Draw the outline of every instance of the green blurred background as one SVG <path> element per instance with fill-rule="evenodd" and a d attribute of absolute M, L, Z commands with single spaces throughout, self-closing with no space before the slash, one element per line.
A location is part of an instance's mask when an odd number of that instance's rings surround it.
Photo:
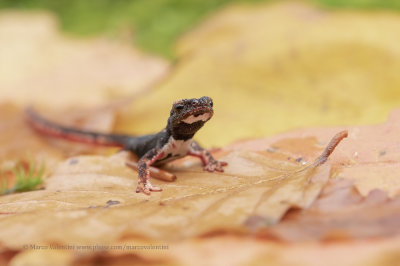
<path fill-rule="evenodd" d="M 134 33 L 134 44 L 146 51 L 171 59 L 176 57 L 173 47 L 177 38 L 189 30 L 207 16 L 227 5 L 233 3 L 245 3 L 272 2 L 272 0 L 136 0 L 130 1 L 124 0 L 0 0 L 0 8 L 35 9 L 47 9 L 58 15 L 62 28 L 65 32 L 84 36 L 97 34 L 101 33 L 117 37 L 127 32 Z M 400 0 L 310 0 L 310 2 L 325 8 L 338 9 L 385 9 L 400 10 Z"/>

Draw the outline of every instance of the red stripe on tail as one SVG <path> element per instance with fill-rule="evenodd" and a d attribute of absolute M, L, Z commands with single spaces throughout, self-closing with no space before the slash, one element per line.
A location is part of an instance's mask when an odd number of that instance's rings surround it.
<path fill-rule="evenodd" d="M 117 142 L 110 139 L 111 135 L 103 134 L 95 132 L 91 132 L 78 129 L 74 128 L 65 127 L 51 122 L 46 120 L 38 115 L 32 108 L 27 108 L 25 114 L 26 112 L 27 121 L 31 127 L 41 134 L 70 141 L 99 146 L 124 147 L 122 143 Z M 98 137 L 94 137 L 90 134 L 98 134 Z M 70 130 L 80 131 L 78 132 L 67 132 Z"/>

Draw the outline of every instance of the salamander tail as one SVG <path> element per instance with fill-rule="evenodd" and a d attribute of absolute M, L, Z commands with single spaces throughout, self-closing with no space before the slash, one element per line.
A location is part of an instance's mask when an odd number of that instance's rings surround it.
<path fill-rule="evenodd" d="M 130 137 L 129 135 L 115 134 L 108 134 L 102 133 L 83 130 L 76 128 L 68 127 L 57 124 L 50 121 L 42 117 L 32 108 L 28 107 L 25 111 L 26 118 L 30 126 L 38 132 L 43 135 L 59 138 L 71 141 L 95 145 L 107 146 L 124 147 Z"/>

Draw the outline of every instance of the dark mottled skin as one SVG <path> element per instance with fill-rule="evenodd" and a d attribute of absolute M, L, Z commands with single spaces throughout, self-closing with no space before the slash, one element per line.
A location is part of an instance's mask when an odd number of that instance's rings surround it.
<path fill-rule="evenodd" d="M 139 157 L 138 166 L 138 184 L 136 192 L 142 192 L 149 195 L 151 191 L 161 191 L 161 188 L 151 185 L 149 169 L 150 165 L 160 165 L 184 156 L 189 155 L 199 157 L 202 161 L 205 170 L 223 172 L 223 168 L 227 163 L 215 160 L 209 152 L 204 149 L 192 139 L 195 134 L 213 115 L 213 103 L 211 98 L 206 96 L 196 99 L 185 99 L 177 101 L 173 104 L 167 124 L 166 128 L 155 134 L 140 136 L 134 136 L 118 134 L 106 134 L 65 127 L 49 121 L 39 116 L 36 112 L 29 108 L 26 111 L 29 123 L 34 128 L 43 134 L 75 141 L 93 144 L 122 147 L 125 150 L 131 151 Z"/>

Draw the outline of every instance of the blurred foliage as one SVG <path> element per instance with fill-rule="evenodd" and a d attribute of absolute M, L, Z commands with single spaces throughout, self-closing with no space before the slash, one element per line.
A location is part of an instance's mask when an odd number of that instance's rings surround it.
<path fill-rule="evenodd" d="M 43 183 L 43 177 L 45 169 L 44 163 L 41 164 L 40 169 L 37 168 L 37 165 L 32 159 L 28 162 L 20 162 L 11 170 L 15 180 L 11 188 L 9 184 L 8 179 L 5 178 L 0 180 L 1 181 L 0 186 L 0 195 L 10 194 L 17 192 L 24 192 L 34 190 L 39 185 Z"/>
<path fill-rule="evenodd" d="M 103 33 L 113 36 L 133 33 L 135 44 L 147 51 L 169 58 L 175 58 L 173 46 L 176 39 L 191 28 L 209 14 L 229 3 L 234 2 L 238 3 L 265 2 L 272 0 L 150 0 L 136 0 L 132 1 L 122 0 L 98 0 L 94 1 L 82 0 L 0 0 L 0 8 L 39 9 L 47 9 L 56 13 L 60 19 L 62 28 L 67 32 L 80 35 L 89 35 Z M 310 0 L 325 7 L 385 8 L 400 10 L 400 1 L 396 0 Z"/>
<path fill-rule="evenodd" d="M 313 2 L 321 4 L 328 7 L 337 8 L 353 8 L 374 9 L 389 9 L 400 10 L 400 1 L 398 0 L 312 0 Z"/>
<path fill-rule="evenodd" d="M 260 2 L 263 0 L 159 0 L 137 0 L 133 1 L 119 0 L 98 0 L 94 1 L 70 0 L 22 0 L 18 1 L 10 0 L 0 0 L 0 8 L 13 8 L 30 9 L 41 8 L 48 9 L 54 12 L 59 16 L 63 30 L 76 34 L 83 35 L 102 33 L 106 32 L 110 35 L 115 35 L 122 34 L 128 31 L 134 33 L 135 43 L 140 47 L 148 51 L 171 58 L 174 56 L 172 47 L 174 42 L 178 36 L 190 29 L 193 25 L 201 20 L 204 16 L 230 2 Z"/>

